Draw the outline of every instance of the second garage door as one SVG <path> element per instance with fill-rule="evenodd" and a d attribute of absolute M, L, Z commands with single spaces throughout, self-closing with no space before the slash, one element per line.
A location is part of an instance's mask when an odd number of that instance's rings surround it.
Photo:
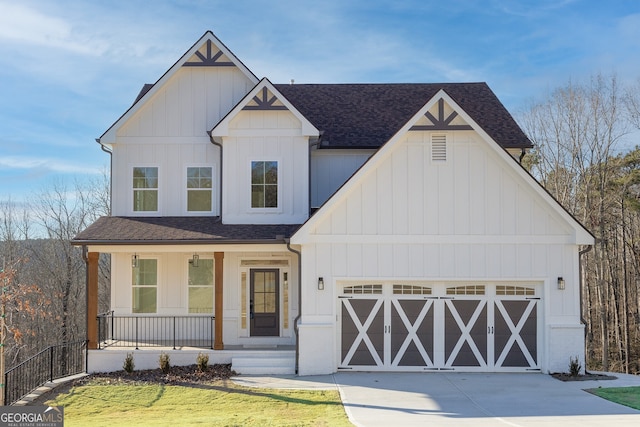
<path fill-rule="evenodd" d="M 540 286 L 535 284 L 466 284 L 462 285 L 432 284 L 383 283 L 379 284 L 341 284 L 342 293 L 339 298 L 340 322 L 340 369 L 367 370 L 395 370 L 416 371 L 439 370 L 490 371 L 520 371 L 539 370 Z"/>

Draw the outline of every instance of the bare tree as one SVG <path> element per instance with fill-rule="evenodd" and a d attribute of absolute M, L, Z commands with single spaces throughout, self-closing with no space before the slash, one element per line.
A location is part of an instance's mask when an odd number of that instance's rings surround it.
<path fill-rule="evenodd" d="M 16 363 L 49 345 L 84 339 L 86 323 L 85 319 L 86 291 L 85 287 L 86 271 L 81 249 L 71 245 L 70 240 L 99 216 L 109 214 L 109 176 L 104 172 L 100 177 L 83 182 L 76 182 L 71 190 L 61 181 L 52 183 L 50 187 L 37 194 L 33 194 L 29 204 L 17 204 L 10 201 L 0 202 L 0 267 L 3 260 L 11 269 L 11 279 L 14 286 L 8 295 L 10 324 L 7 347 L 7 359 L 9 363 Z M 108 256 L 103 254 L 100 259 L 100 300 L 103 306 L 108 307 L 110 264 Z M 41 316 L 31 316 L 26 308 L 41 307 Z M 45 301 L 37 299 L 46 295 Z"/>
<path fill-rule="evenodd" d="M 628 116 L 624 114 L 626 97 L 615 76 L 595 75 L 587 85 L 570 82 L 564 87 L 557 89 L 546 99 L 532 105 L 521 117 L 521 124 L 535 146 L 530 165 L 532 172 L 541 182 L 565 207 L 594 233 L 597 239 L 595 248 L 585 262 L 588 272 L 583 298 L 587 301 L 588 313 L 584 313 L 587 319 L 588 341 L 593 341 L 597 332 L 601 368 L 609 370 L 609 357 L 610 325 L 619 321 L 619 311 L 614 310 L 619 301 L 619 288 L 621 281 L 615 266 L 618 254 L 617 240 L 611 239 L 620 199 L 613 189 L 619 163 L 612 162 L 621 139 L 630 132 Z"/>

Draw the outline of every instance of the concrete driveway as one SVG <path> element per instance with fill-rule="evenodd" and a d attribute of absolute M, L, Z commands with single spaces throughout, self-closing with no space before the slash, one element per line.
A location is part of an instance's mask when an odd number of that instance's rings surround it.
<path fill-rule="evenodd" d="M 500 426 L 581 426 L 640 426 L 640 411 L 607 401 L 584 391 L 587 388 L 629 386 L 640 386 L 640 377 L 614 374 L 620 379 L 582 382 L 563 382 L 544 374 L 501 374 L 433 373 L 418 374 L 404 373 L 351 373 L 341 372 L 334 375 L 349 417 L 358 426 Z"/>
<path fill-rule="evenodd" d="M 519 426 L 528 427 L 541 426 L 548 427 L 557 425 L 586 427 L 591 426 L 640 426 L 640 411 L 607 401 L 584 391 L 590 388 L 640 386 L 640 376 L 613 374 L 619 379 L 613 380 L 563 382 L 545 374 L 532 373 L 526 374 L 436 373 L 366 373 L 340 372 L 333 375 L 301 377 L 291 376 L 242 376 L 233 378 L 236 383 L 247 386 L 298 389 L 338 389 L 349 418 L 355 425 L 365 427 L 388 426 Z"/>

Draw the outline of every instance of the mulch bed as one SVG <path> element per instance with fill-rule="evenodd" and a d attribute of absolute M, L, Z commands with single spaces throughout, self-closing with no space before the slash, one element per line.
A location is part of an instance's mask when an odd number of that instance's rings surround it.
<path fill-rule="evenodd" d="M 46 401 L 54 399 L 57 395 L 68 392 L 71 388 L 88 384 L 107 385 L 129 384 L 134 385 L 156 384 L 190 386 L 209 384 L 222 380 L 226 380 L 238 374 L 231 369 L 231 364 L 219 364 L 209 365 L 206 370 L 202 372 L 195 364 L 188 366 L 172 366 L 166 375 L 160 369 L 144 370 L 138 370 L 128 373 L 123 370 L 115 372 L 92 374 L 82 378 L 62 384 L 36 398 L 29 406 L 38 405 L 43 405 Z"/>
<path fill-rule="evenodd" d="M 219 380 L 227 379 L 237 374 L 232 370 L 230 364 L 216 364 L 208 366 L 205 371 L 200 371 L 196 364 L 188 366 L 172 366 L 166 374 L 159 369 L 145 370 L 137 370 L 130 373 L 123 371 L 93 374 L 75 381 L 74 384 L 80 385 L 88 383 L 99 384 L 158 384 L 177 385 L 204 384 L 213 382 Z"/>
<path fill-rule="evenodd" d="M 575 376 L 567 373 L 553 373 L 551 376 L 559 380 L 567 382 L 570 381 L 582 381 L 605 380 L 614 380 L 618 377 L 602 374 L 587 373 Z"/>

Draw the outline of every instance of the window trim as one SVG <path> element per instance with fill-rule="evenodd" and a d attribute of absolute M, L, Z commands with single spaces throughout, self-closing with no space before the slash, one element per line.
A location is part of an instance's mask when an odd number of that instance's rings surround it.
<path fill-rule="evenodd" d="M 215 285 L 215 260 L 213 255 L 208 253 L 202 254 L 201 252 L 199 255 L 199 261 L 208 260 L 212 261 L 212 298 L 212 309 L 211 313 L 191 313 L 190 309 L 189 292 L 191 288 L 189 281 L 189 262 L 192 258 L 192 254 L 187 255 L 183 256 L 183 263 L 185 270 L 184 276 L 186 281 L 185 292 L 186 292 L 185 301 L 185 307 L 184 309 L 187 315 L 210 315 L 215 316 Z"/>
<path fill-rule="evenodd" d="M 209 164 L 185 164 L 183 171 L 183 189 L 184 193 L 183 208 L 183 212 L 185 216 L 200 216 L 208 214 L 213 214 L 217 208 L 216 177 L 216 170 L 215 165 Z M 211 176 L 212 184 L 210 189 L 211 191 L 211 210 L 207 211 L 190 211 L 188 208 L 188 194 L 190 189 L 188 187 L 188 168 L 211 168 Z M 202 190 L 204 189 L 200 188 L 198 189 Z M 193 190 L 198 190 L 194 188 Z"/>
<path fill-rule="evenodd" d="M 138 216 L 148 215 L 151 216 L 156 216 L 160 212 L 162 203 L 161 202 L 161 168 L 156 164 L 134 164 L 130 166 L 129 184 L 130 186 L 129 200 L 132 214 Z M 155 211 L 137 210 L 135 209 L 134 196 L 136 189 L 133 182 L 134 176 L 134 172 L 135 168 L 157 168 L 157 187 L 154 189 L 157 193 L 157 208 Z M 147 191 L 151 191 L 153 189 L 147 189 Z M 146 191 L 143 188 L 142 191 Z"/>
<path fill-rule="evenodd" d="M 283 211 L 282 204 L 282 162 L 281 158 L 269 156 L 262 158 L 250 158 L 248 162 L 248 191 L 247 189 L 248 197 L 248 210 L 252 213 L 262 212 L 267 213 L 278 213 Z M 252 182 L 251 178 L 252 174 L 252 166 L 254 162 L 277 162 L 277 207 L 252 207 Z"/>
<path fill-rule="evenodd" d="M 284 338 L 291 337 L 293 333 L 293 320 L 298 312 L 299 308 L 295 308 L 297 303 L 295 298 L 296 292 L 295 278 L 291 259 L 285 256 L 281 258 L 267 259 L 256 257 L 242 257 L 240 260 L 237 278 L 238 280 L 237 295 L 241 304 L 238 325 L 239 337 L 244 338 L 251 338 L 249 317 L 250 309 L 250 269 L 279 269 L 279 281 L 280 338 Z M 285 273 L 287 274 L 288 300 L 285 306 L 284 277 Z M 243 299 L 242 280 L 242 274 L 245 274 L 245 294 Z M 281 265 L 274 265 L 269 262 L 275 260 L 281 261 Z M 242 261 L 249 261 L 251 262 L 242 266 Z M 286 323 L 284 319 L 285 315 L 289 317 Z M 243 316 L 245 321 L 243 329 Z M 286 329 L 283 325 L 287 325 Z"/>
<path fill-rule="evenodd" d="M 152 256 L 147 255 L 143 256 L 139 256 L 138 262 L 148 260 L 156 260 L 156 281 L 155 286 L 151 286 L 147 285 L 139 286 L 134 285 L 133 274 L 134 267 L 130 265 L 131 277 L 131 295 L 131 308 L 130 310 L 132 314 L 146 314 L 150 315 L 159 313 L 160 305 L 159 306 L 160 286 L 160 276 L 159 272 L 161 271 L 160 260 L 158 256 Z M 134 288 L 154 288 L 156 291 L 156 303 L 155 301 L 156 308 L 154 312 L 138 312 L 134 311 Z"/>

